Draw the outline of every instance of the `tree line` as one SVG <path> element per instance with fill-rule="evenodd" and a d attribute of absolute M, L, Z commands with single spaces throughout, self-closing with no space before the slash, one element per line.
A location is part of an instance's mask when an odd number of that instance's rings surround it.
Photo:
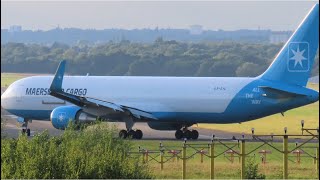
<path fill-rule="evenodd" d="M 281 48 L 283 44 L 257 44 L 238 42 L 212 42 L 194 43 L 180 42 L 172 40 L 168 41 L 159 38 L 153 43 L 135 43 L 125 40 L 117 43 L 111 42 L 90 46 L 84 44 L 80 45 L 72 46 L 60 43 L 55 43 L 49 46 L 38 44 L 8 43 L 1 45 L 1 72 L 34 73 L 54 73 L 59 62 L 64 59 L 68 61 L 66 72 L 72 75 L 102 75 L 157 76 L 179 76 L 230 77 L 234 76 L 243 77 L 253 77 L 262 73 L 270 64 L 278 52 Z M 319 75 L 319 53 L 317 53 L 316 59 L 313 68 L 312 75 Z"/>

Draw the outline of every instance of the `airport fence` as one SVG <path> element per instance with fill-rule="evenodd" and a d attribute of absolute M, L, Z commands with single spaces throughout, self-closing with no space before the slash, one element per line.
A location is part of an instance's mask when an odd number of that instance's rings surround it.
<path fill-rule="evenodd" d="M 246 138 L 243 134 L 241 138 L 222 139 L 216 138 L 213 134 L 211 141 L 208 143 L 192 143 L 185 140 L 181 146 L 167 146 L 160 142 L 159 147 L 152 149 L 147 149 L 139 146 L 138 152 L 128 152 L 129 156 L 142 156 L 142 160 L 144 163 L 157 162 L 160 166 L 160 170 L 164 170 L 164 164 L 171 161 L 181 162 L 182 166 L 182 173 L 181 175 L 182 179 L 187 179 L 187 160 L 188 160 L 200 154 L 200 162 L 203 163 L 205 158 L 210 158 L 210 179 L 215 179 L 215 168 L 216 158 L 223 156 L 231 163 L 234 163 L 236 157 L 239 159 L 240 167 L 240 179 L 247 179 L 245 174 L 246 168 L 246 159 L 249 157 L 256 158 L 257 155 L 253 152 L 258 152 L 261 156 L 261 163 L 264 164 L 267 162 L 267 156 L 273 152 L 271 150 L 261 149 L 263 147 L 268 147 L 273 150 L 282 154 L 283 179 L 288 179 L 288 162 L 291 161 L 299 164 L 302 157 L 307 158 L 312 158 L 317 176 L 319 178 L 319 128 L 312 129 L 303 127 L 304 125 L 302 120 L 302 134 L 287 134 L 287 128 L 284 128 L 284 134 L 254 135 L 254 129 L 252 128 L 251 138 Z M 262 143 L 253 149 L 247 150 L 246 147 L 247 142 L 260 142 Z M 298 143 L 296 142 L 294 147 L 288 148 L 289 141 L 296 139 L 300 137 L 302 142 Z M 276 147 L 273 143 L 275 139 L 279 140 L 281 137 L 282 141 L 282 148 Z M 220 153 L 216 151 L 216 146 L 222 146 L 226 149 Z M 314 149 L 314 154 L 310 153 L 310 151 L 305 151 L 305 149 Z M 310 143 L 313 145 L 306 145 L 315 140 L 317 143 Z M 292 161 L 292 157 L 296 159 L 296 161 Z M 187 149 L 189 153 L 187 156 Z"/>

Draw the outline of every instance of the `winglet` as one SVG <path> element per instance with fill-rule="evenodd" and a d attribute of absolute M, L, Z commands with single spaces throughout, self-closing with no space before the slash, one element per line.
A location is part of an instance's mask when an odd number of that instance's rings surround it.
<path fill-rule="evenodd" d="M 62 90 L 62 84 L 65 70 L 65 66 L 66 62 L 65 60 L 62 60 L 59 65 L 56 72 L 50 87 L 50 91 L 53 92 L 58 92 L 56 91 L 61 92 Z"/>

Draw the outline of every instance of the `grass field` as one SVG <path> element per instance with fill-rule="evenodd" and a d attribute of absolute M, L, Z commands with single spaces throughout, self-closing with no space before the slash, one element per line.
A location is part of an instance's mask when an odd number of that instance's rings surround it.
<path fill-rule="evenodd" d="M 12 83 L 17 80 L 23 78 L 27 76 L 26 74 L 10 73 L 1 73 L 1 87 L 7 87 Z"/>
<path fill-rule="evenodd" d="M 278 114 L 256 120 L 247 122 L 240 124 L 199 124 L 198 127 L 216 130 L 221 130 L 230 132 L 241 133 L 243 132 L 249 134 L 251 133 L 251 128 L 254 127 L 256 134 L 266 134 L 275 133 L 273 134 L 283 133 L 284 126 L 288 128 L 288 133 L 293 134 L 299 134 L 301 133 L 300 129 L 301 127 L 300 123 L 302 119 L 305 120 L 305 127 L 310 128 L 315 128 L 319 127 L 319 102 L 318 102 L 302 107 L 285 112 L 284 118 L 281 114 Z M 1 73 L 1 85 L 2 87 L 10 85 L 13 82 L 24 77 L 30 76 L 31 74 L 6 73 L 5 73 Z M 318 91 L 319 91 L 319 84 L 309 84 L 309 87 Z"/>
<path fill-rule="evenodd" d="M 252 157 L 255 163 L 259 164 L 259 173 L 265 174 L 267 179 L 282 179 L 282 154 L 274 150 L 270 147 L 264 146 L 251 154 Z M 290 153 L 289 158 L 289 179 L 317 179 L 315 164 L 313 162 L 313 158 L 307 157 L 302 157 L 300 164 L 295 163 L 296 159 L 294 155 Z M 232 164 L 223 154 L 215 159 L 215 178 L 220 179 L 240 179 L 240 169 L 241 167 L 237 156 Z M 154 161 L 149 161 L 148 165 L 151 171 L 157 179 L 180 179 L 182 176 L 182 160 L 177 161 L 172 159 L 164 164 L 164 169 L 160 171 L 160 164 Z M 187 160 L 187 178 L 194 179 L 210 179 L 210 159 L 205 156 L 202 164 L 201 161 L 200 154 L 196 154 L 195 156 Z M 160 142 L 151 140 L 142 140 L 140 141 L 133 141 L 133 152 L 137 152 L 139 146 L 150 151 L 159 149 Z M 168 150 L 182 150 L 182 142 L 176 141 L 164 141 L 163 146 Z M 263 149 L 266 150 L 271 150 L 272 153 L 267 155 L 267 163 L 263 165 L 261 162 L 261 158 L 258 152 Z M 246 142 L 246 152 L 253 150 L 263 143 L 252 143 Z M 215 145 L 215 154 L 226 152 L 226 148 L 221 145 Z M 313 155 L 315 154 L 315 149 L 310 148 L 306 148 L 305 151 Z M 189 156 L 195 152 L 195 150 L 191 148 L 187 148 L 187 156 Z M 282 150 L 282 143 L 273 143 L 274 146 Z M 205 142 L 190 142 L 198 144 L 202 143 L 201 147 L 208 147 Z M 291 150 L 295 147 L 295 143 L 289 143 L 289 150 Z M 236 143 L 235 142 L 236 147 L 234 150 L 240 151 Z M 308 144 L 309 147 L 318 145 L 316 144 Z M 149 155 L 154 157 L 160 153 Z M 171 156 L 169 153 L 165 153 L 165 156 Z M 155 158 L 160 162 L 160 156 Z M 207 151 L 206 148 L 203 150 Z M 150 156 L 149 160 L 152 159 Z"/>

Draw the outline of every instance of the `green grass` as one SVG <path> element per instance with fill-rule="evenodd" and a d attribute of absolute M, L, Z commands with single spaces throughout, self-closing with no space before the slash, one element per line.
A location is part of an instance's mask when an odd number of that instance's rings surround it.
<path fill-rule="evenodd" d="M 259 173 L 265 174 L 267 179 L 282 179 L 282 154 L 265 145 L 261 148 L 253 152 L 255 155 L 254 161 L 259 164 Z M 296 160 L 293 154 L 289 154 L 289 179 L 317 179 L 315 165 L 312 158 L 303 157 L 300 165 L 292 161 Z M 182 177 L 182 160 L 177 161 L 172 159 L 164 164 L 164 169 L 160 171 L 160 164 L 154 161 L 149 161 L 148 166 L 156 179 L 178 179 Z M 231 163 L 223 154 L 215 159 L 215 178 L 222 179 L 236 179 L 240 178 L 240 170 L 241 166 L 236 156 L 234 163 Z M 210 160 L 208 157 L 204 157 L 204 162 L 201 163 L 200 153 L 194 156 L 187 160 L 187 178 L 194 179 L 206 179 L 210 178 Z M 150 150 L 158 150 L 161 141 L 147 140 L 142 140 L 140 141 L 133 141 L 133 152 L 137 152 L 139 147 Z M 163 141 L 162 143 L 166 150 L 172 150 L 170 149 L 181 150 L 183 141 Z M 272 154 L 267 154 L 267 164 L 263 165 L 261 163 L 260 155 L 258 152 L 263 149 L 271 150 Z M 263 143 L 251 142 L 246 142 L 246 152 L 253 150 Z M 226 148 L 221 145 L 215 145 L 215 154 L 227 151 Z M 207 152 L 207 142 L 189 142 L 195 144 L 204 144 L 200 147 L 204 147 Z M 312 155 L 315 155 L 315 149 L 305 148 L 304 150 Z M 189 156 L 195 152 L 195 150 L 191 148 L 187 148 L 187 156 Z M 282 150 L 282 143 L 273 143 L 274 146 Z M 289 143 L 289 150 L 295 147 L 295 143 Z M 240 151 L 236 142 L 235 150 Z M 309 144 L 307 146 L 315 146 L 318 144 Z M 150 154 L 150 156 L 155 156 L 159 153 L 154 154 Z M 165 156 L 171 155 L 165 152 Z M 160 157 L 155 158 L 159 161 Z"/>
<path fill-rule="evenodd" d="M 9 85 L 15 81 L 28 76 L 31 76 L 27 74 L 13 73 L 1 73 L 1 87 L 8 87 Z"/>
<path fill-rule="evenodd" d="M 251 134 L 251 128 L 255 128 L 255 134 L 268 134 L 272 133 L 277 134 L 283 134 L 284 127 L 288 127 L 288 134 L 301 134 L 301 120 L 305 120 L 305 128 L 315 128 L 319 127 L 319 100 L 318 102 L 305 106 L 291 110 L 285 112 L 284 118 L 281 114 L 277 114 L 259 119 L 239 124 L 199 124 L 198 127 L 216 130 L 221 130 L 229 132 L 240 133 L 245 132 L 243 133 Z M 309 84 L 309 87 L 318 91 L 319 91 L 319 84 Z"/>

